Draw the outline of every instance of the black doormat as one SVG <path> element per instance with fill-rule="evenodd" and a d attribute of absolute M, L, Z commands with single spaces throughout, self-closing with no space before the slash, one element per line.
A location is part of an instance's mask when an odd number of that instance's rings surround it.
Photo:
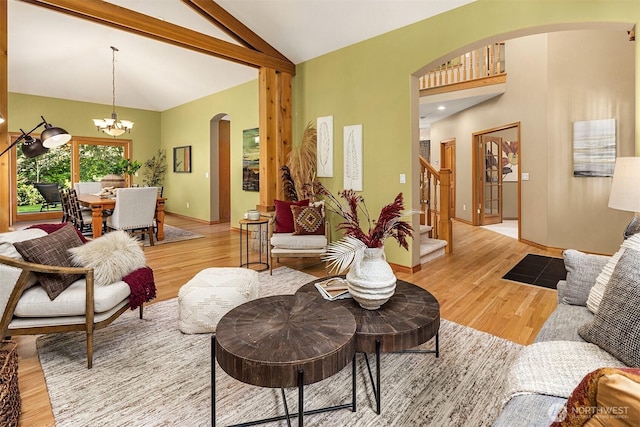
<path fill-rule="evenodd" d="M 563 259 L 533 254 L 528 254 L 502 277 L 504 279 L 539 286 L 552 289 L 556 289 L 557 281 L 566 279 L 566 271 Z"/>

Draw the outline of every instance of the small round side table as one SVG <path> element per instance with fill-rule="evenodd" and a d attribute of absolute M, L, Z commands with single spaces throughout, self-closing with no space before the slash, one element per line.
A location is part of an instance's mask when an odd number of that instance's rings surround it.
<path fill-rule="evenodd" d="M 268 236 L 269 218 L 262 218 L 258 220 L 241 219 L 239 222 L 241 236 L 240 237 L 240 267 L 244 267 L 251 268 L 250 265 L 256 265 L 264 267 L 256 271 L 263 271 L 269 269 L 269 247 Z M 250 226 L 256 226 L 258 235 L 257 239 L 259 247 L 259 256 L 257 261 L 250 261 L 249 236 L 251 232 Z M 262 260 L 263 252 L 263 234 L 266 238 L 266 256 L 264 261 Z M 246 262 L 243 262 L 243 254 L 246 254 Z M 244 229 L 246 231 L 244 237 L 244 243 L 242 234 Z M 263 226 L 265 229 L 263 233 Z"/>

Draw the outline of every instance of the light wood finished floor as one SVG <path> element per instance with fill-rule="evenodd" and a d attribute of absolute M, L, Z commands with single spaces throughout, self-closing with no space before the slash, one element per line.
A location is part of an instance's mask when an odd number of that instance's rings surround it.
<path fill-rule="evenodd" d="M 443 318 L 523 344 L 531 343 L 544 322 L 556 306 L 556 291 L 502 280 L 502 276 L 527 253 L 535 253 L 560 256 L 558 250 L 551 252 L 532 247 L 500 234 L 454 221 L 454 253 L 427 264 L 416 274 L 397 273 L 398 278 L 414 283 L 428 290 L 439 300 Z M 208 225 L 168 215 L 166 220 L 168 224 L 203 234 L 205 238 L 145 248 L 149 266 L 154 270 L 159 301 L 176 297 L 180 287 L 199 270 L 215 266 L 237 266 L 239 262 L 239 231 L 230 229 L 229 224 Z M 19 381 L 22 400 L 22 414 L 20 426 L 55 426 L 43 374 L 36 350 L 35 337 L 15 337 L 19 344 Z M 308 259 L 282 259 L 283 264 L 320 277 L 325 274 L 324 263 Z"/>

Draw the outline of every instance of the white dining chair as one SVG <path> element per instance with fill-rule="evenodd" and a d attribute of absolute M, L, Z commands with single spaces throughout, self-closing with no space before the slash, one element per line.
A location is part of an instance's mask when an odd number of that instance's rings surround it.
<path fill-rule="evenodd" d="M 99 193 L 102 189 L 102 184 L 99 182 L 79 182 L 74 184 L 74 188 L 77 194 L 95 194 Z"/>
<path fill-rule="evenodd" d="M 149 234 L 150 246 L 154 245 L 153 229 L 156 206 L 158 195 L 158 189 L 155 187 L 144 187 L 142 188 L 118 188 L 116 191 L 116 198 L 115 207 L 111 216 L 107 218 L 107 229 L 124 230 L 133 235 L 140 235 Z"/>

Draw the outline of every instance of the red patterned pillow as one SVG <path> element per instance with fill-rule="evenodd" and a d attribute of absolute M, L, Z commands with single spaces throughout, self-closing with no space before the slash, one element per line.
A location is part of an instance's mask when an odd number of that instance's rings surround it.
<path fill-rule="evenodd" d="M 294 220 L 294 235 L 325 235 L 325 222 L 321 207 L 311 206 L 291 206 L 292 215 Z"/>
<path fill-rule="evenodd" d="M 276 220 L 275 225 L 274 233 L 294 233 L 294 224 L 291 206 L 308 206 L 310 200 L 306 199 L 297 202 L 274 200 Z"/>

